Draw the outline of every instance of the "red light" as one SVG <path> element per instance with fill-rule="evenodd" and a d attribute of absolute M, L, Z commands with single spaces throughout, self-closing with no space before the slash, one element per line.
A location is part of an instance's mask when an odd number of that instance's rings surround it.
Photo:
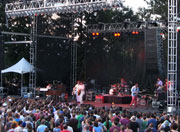
<path fill-rule="evenodd" d="M 34 16 L 38 16 L 38 14 L 34 14 Z"/>
<path fill-rule="evenodd" d="M 99 34 L 100 33 L 96 32 L 96 36 L 99 36 Z"/>
<path fill-rule="evenodd" d="M 178 31 L 179 33 L 180 29 L 177 29 L 177 33 Z"/>
<path fill-rule="evenodd" d="M 140 33 L 137 31 L 134 33 L 137 35 Z"/>
<path fill-rule="evenodd" d="M 93 32 L 92 35 L 93 36 L 95 36 L 97 34 Z"/>
<path fill-rule="evenodd" d="M 120 35 L 120 33 L 117 33 L 118 38 Z"/>
<path fill-rule="evenodd" d="M 134 35 L 137 33 L 134 31 L 131 33 Z"/>

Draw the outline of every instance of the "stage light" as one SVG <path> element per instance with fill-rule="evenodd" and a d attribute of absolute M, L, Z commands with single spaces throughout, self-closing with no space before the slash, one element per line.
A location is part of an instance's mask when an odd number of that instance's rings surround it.
<path fill-rule="evenodd" d="M 99 36 L 100 35 L 99 32 L 96 32 L 96 36 Z"/>
<path fill-rule="evenodd" d="M 120 37 L 121 34 L 119 33 L 114 33 L 114 37 Z"/>
<path fill-rule="evenodd" d="M 140 33 L 137 31 L 134 33 L 137 35 Z"/>
<path fill-rule="evenodd" d="M 99 36 L 101 34 L 98 32 L 92 32 L 92 36 Z"/>
<path fill-rule="evenodd" d="M 180 27 L 178 25 L 177 30 L 178 33 L 180 31 Z"/>
<path fill-rule="evenodd" d="M 92 36 L 95 36 L 95 33 L 93 31 Z"/>
<path fill-rule="evenodd" d="M 132 31 L 132 34 L 135 35 L 137 33 L 134 31 Z"/>

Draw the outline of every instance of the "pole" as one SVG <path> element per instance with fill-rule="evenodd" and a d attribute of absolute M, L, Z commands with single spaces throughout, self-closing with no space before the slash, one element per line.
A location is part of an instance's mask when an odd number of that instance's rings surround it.
<path fill-rule="evenodd" d="M 21 95 L 22 97 L 24 92 L 22 91 L 24 91 L 23 86 L 23 73 L 21 73 Z"/>
<path fill-rule="evenodd" d="M 0 87 L 3 87 L 2 82 L 3 84 L 2 77 L 2 72 L 1 74 L 1 78 Z"/>

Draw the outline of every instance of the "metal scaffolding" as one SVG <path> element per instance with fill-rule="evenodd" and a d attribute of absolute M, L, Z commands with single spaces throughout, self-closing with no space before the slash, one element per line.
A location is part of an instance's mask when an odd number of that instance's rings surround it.
<path fill-rule="evenodd" d="M 178 3 L 177 5 L 177 0 L 168 0 L 168 55 L 167 72 L 168 83 L 167 100 L 167 111 L 170 113 L 172 113 L 176 111 L 177 93 L 177 9 Z"/>
<path fill-rule="evenodd" d="M 127 23 L 105 23 L 93 24 L 89 24 L 87 28 L 87 32 L 91 33 L 94 32 L 105 33 L 120 32 L 124 32 L 139 31 L 144 31 L 144 26 L 140 26 L 140 24 L 136 22 L 129 22 Z"/>
<path fill-rule="evenodd" d="M 32 1 L 18 2 L 10 3 L 6 4 L 5 10 L 7 17 L 17 17 L 32 16 L 36 14 L 43 14 L 62 13 L 62 14 L 69 13 L 78 13 L 89 10 L 90 12 L 97 10 L 110 9 L 113 7 L 117 7 L 121 6 L 121 4 L 120 0 L 30 0 Z"/>
<path fill-rule="evenodd" d="M 36 80 L 36 68 L 37 52 L 37 16 L 34 15 L 32 18 L 31 29 L 31 40 L 32 42 L 30 44 L 30 49 L 29 54 L 30 52 L 30 63 L 33 67 L 33 71 L 31 73 L 30 71 L 29 82 L 29 92 L 33 94 L 33 96 L 35 96 Z"/>
<path fill-rule="evenodd" d="M 75 83 L 76 85 L 77 77 L 77 43 L 75 39 L 74 39 L 76 35 L 75 19 L 76 15 L 74 13 L 72 16 L 72 38 L 73 38 L 71 42 L 71 69 L 70 82 L 71 86 L 69 87 L 74 87 Z"/>

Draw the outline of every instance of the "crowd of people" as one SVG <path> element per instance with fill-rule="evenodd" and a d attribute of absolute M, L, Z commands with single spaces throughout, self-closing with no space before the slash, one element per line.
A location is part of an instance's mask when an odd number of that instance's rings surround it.
<path fill-rule="evenodd" d="M 165 112 L 161 114 L 148 112 L 148 113 L 135 112 L 131 112 L 126 109 L 119 107 L 112 106 L 110 107 L 95 107 L 91 105 L 87 105 L 83 104 L 82 105 L 78 105 L 74 103 L 63 103 L 58 100 L 38 99 L 34 99 L 16 98 L 9 97 L 0 99 L 0 123 L 1 127 L 0 131 L 3 132 L 155 132 L 159 131 L 164 132 L 176 132 L 180 131 L 180 116 L 176 115 L 169 115 L 165 113 Z"/>

